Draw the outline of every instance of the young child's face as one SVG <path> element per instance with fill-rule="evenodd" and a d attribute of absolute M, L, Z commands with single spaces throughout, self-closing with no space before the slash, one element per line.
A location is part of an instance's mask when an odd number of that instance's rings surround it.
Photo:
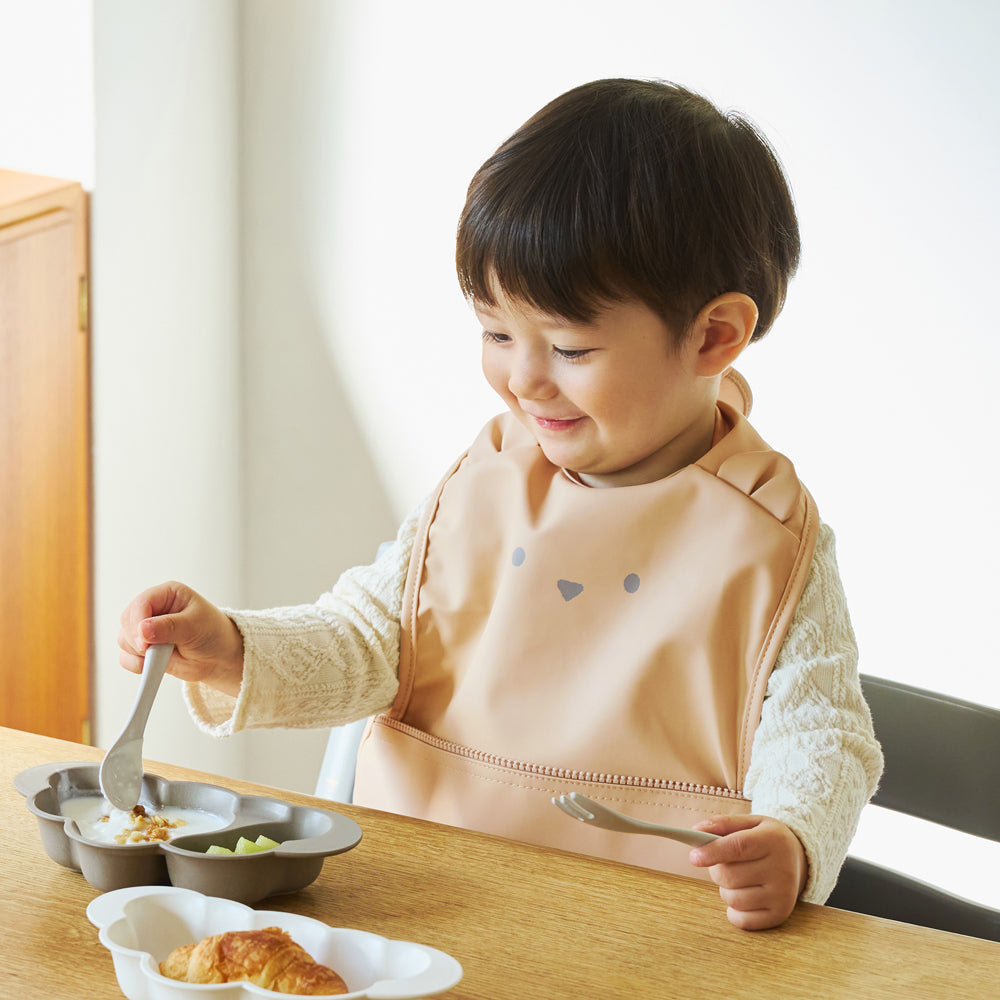
<path fill-rule="evenodd" d="M 519 302 L 500 297 L 496 307 L 474 306 L 483 330 L 483 369 L 487 380 L 517 418 L 532 433 L 550 462 L 575 473 L 590 486 L 622 486 L 656 481 L 697 460 L 710 448 L 714 430 L 717 380 L 697 374 L 698 344 L 692 338 L 675 347 L 665 322 L 643 303 L 628 301 L 610 306 L 592 323 L 577 323 L 542 314 Z"/>

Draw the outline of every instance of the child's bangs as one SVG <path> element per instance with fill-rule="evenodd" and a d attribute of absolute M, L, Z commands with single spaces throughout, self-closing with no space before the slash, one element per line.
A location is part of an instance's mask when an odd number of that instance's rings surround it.
<path fill-rule="evenodd" d="M 536 260 L 524 264 L 525 258 L 505 246 L 504 252 L 484 255 L 474 269 L 462 272 L 463 291 L 473 304 L 480 303 L 488 307 L 496 307 L 500 298 L 524 304 L 545 315 L 579 323 L 588 323 L 594 320 L 605 306 L 626 297 L 608 287 L 585 267 L 567 267 L 554 260 L 552 267 Z"/>
<path fill-rule="evenodd" d="M 540 191 L 537 175 L 532 185 L 517 192 L 504 184 L 497 193 L 491 190 L 496 177 L 476 178 L 459 225 L 456 253 L 457 272 L 463 292 L 471 301 L 493 307 L 500 297 L 521 302 L 545 314 L 577 322 L 591 322 L 606 305 L 629 296 L 621 265 L 606 249 L 608 243 L 597 220 L 582 218 L 580 208 L 582 200 L 564 184 L 543 185 Z"/>

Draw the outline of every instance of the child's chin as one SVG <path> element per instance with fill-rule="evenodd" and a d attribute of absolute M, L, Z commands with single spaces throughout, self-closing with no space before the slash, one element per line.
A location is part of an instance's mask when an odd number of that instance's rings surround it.
<path fill-rule="evenodd" d="M 579 474 L 574 467 L 573 457 L 563 451 L 542 446 L 542 451 L 548 461 L 553 465 L 568 472 L 575 477 Z"/>

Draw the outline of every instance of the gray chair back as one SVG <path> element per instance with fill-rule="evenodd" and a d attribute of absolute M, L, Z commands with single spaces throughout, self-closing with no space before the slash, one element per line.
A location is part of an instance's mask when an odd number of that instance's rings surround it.
<path fill-rule="evenodd" d="M 892 681 L 864 675 L 861 683 L 872 712 L 875 731 L 884 751 L 885 769 L 879 788 L 872 801 L 876 805 L 1000 843 L 1000 711 Z M 1000 941 L 1000 911 L 969 901 L 895 871 L 849 856 L 827 905 L 924 926 Z"/>

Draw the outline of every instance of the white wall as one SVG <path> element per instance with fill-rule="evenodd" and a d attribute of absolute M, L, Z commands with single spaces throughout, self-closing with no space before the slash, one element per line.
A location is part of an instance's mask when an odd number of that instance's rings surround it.
<path fill-rule="evenodd" d="M 220 602 L 262 604 L 304 601 L 370 548 L 419 499 L 496 405 L 478 373 L 478 336 L 451 273 L 454 227 L 470 174 L 497 144 L 545 101 L 576 83 L 606 75 L 668 76 L 749 113 L 771 137 L 793 178 L 806 250 L 784 317 L 742 365 L 757 391 L 756 423 L 773 444 L 791 454 L 836 532 L 865 670 L 1000 706 L 990 631 L 1000 536 L 994 516 L 990 380 L 1000 353 L 988 306 L 1000 219 L 996 186 L 998 73 L 991 58 L 1000 9 L 984 3 L 877 5 L 858 0 L 832 5 L 778 1 L 695 5 L 653 0 L 565 3 L 513 0 L 502 7 L 435 0 L 420 5 L 384 0 L 211 0 L 142 4 L 95 0 L 97 153 L 71 131 L 49 157 L 85 171 L 96 160 L 94 215 L 98 673 L 103 743 L 131 700 L 113 661 L 118 611 L 135 590 L 168 575 L 186 579 Z M 168 683 L 150 754 L 307 788 L 317 765 L 321 741 L 279 734 L 214 746 L 196 737 Z M 975 844 L 937 846 L 925 874 L 1000 906 L 994 853 L 973 864 Z M 858 848 L 906 867 L 924 863 L 921 833 L 884 828 L 867 817 Z M 55 174 L 42 154 L 15 164 L 8 141 L 0 161 Z M 44 84 L 31 91 L 48 114 L 59 101 Z M 157 416 L 164 400 L 172 405 L 169 427 Z M 0 127 L 13 116 L 3 100 Z"/>
<path fill-rule="evenodd" d="M 241 41 L 241 244 L 242 286 L 240 339 L 243 362 L 242 413 L 244 444 L 243 530 L 241 535 L 246 607 L 266 607 L 311 601 L 330 587 L 343 568 L 371 560 L 380 541 L 395 535 L 396 519 L 373 455 L 365 411 L 353 409 L 345 391 L 344 374 L 329 341 L 342 333 L 346 321 L 327 290 L 332 277 L 323 260 L 342 165 L 348 158 L 339 139 L 337 105 L 349 83 L 342 78 L 343 55 L 352 44 L 346 4 L 316 0 L 298 0 L 292 5 L 267 0 L 245 0 L 238 6 Z M 327 738 L 324 731 L 254 733 L 248 741 L 244 769 L 258 780 L 313 791 Z"/>
<path fill-rule="evenodd" d="M 118 617 L 128 601 L 146 586 L 176 578 L 228 605 L 243 603 L 243 446 L 240 412 L 242 381 L 239 336 L 239 66 L 237 25 L 233 0 L 134 4 L 124 0 L 94 2 L 94 59 L 96 166 L 92 205 L 92 250 L 96 704 L 96 743 L 108 747 L 124 722 L 138 683 L 117 665 Z M 246 740 L 217 743 L 193 729 L 183 706 L 179 682 L 166 678 L 145 731 L 145 755 L 236 775 L 244 765 Z"/>
<path fill-rule="evenodd" d="M 78 0 L 36 0 L 30 4 L 17 0 L 0 0 L 0 164 L 3 168 L 77 180 L 88 190 L 92 190 L 94 173 L 92 15 L 91 3 Z"/>

